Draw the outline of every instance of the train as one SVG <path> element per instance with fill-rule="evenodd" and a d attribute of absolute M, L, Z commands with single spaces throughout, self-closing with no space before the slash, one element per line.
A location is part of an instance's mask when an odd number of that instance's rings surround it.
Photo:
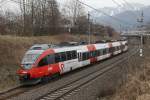
<path fill-rule="evenodd" d="M 119 40 L 119 41 L 99 42 L 91 44 L 86 44 L 72 45 L 66 46 L 68 45 L 63 46 L 59 46 L 48 44 L 37 44 L 31 47 L 25 54 L 22 60 L 20 68 L 17 70 L 17 74 L 21 83 L 32 84 L 36 84 L 42 81 L 42 79 L 46 78 L 50 78 L 54 76 L 59 76 L 65 73 L 70 72 L 74 70 L 78 69 L 82 67 L 86 67 L 88 65 L 93 64 L 102 60 L 107 59 L 127 51 L 128 49 L 128 41 L 126 40 Z"/>

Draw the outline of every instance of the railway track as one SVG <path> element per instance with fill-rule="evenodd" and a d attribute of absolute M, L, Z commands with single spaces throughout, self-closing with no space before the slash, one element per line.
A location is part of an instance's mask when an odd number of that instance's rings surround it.
<path fill-rule="evenodd" d="M 84 85 L 88 84 L 88 83 L 93 81 L 94 80 L 98 77 L 99 77 L 105 73 L 115 68 L 116 67 L 118 67 L 115 65 L 119 64 L 128 59 L 128 57 L 126 57 L 122 59 L 121 58 L 118 62 L 117 60 L 117 63 L 112 64 L 109 66 L 107 66 L 107 67 L 97 71 L 92 74 L 87 75 L 89 76 L 83 77 L 83 78 L 78 80 L 75 82 L 73 82 L 61 88 L 51 92 L 47 94 L 46 95 L 39 98 L 36 100 L 64 100 L 66 99 L 62 97 L 65 97 L 67 95 L 71 95 L 71 94 L 76 92 L 81 89 L 79 88 L 82 87 Z M 136 54 L 138 51 L 135 52 L 129 56 L 130 57 Z"/>
<path fill-rule="evenodd" d="M 26 86 L 26 87 L 22 85 L 19 85 L 13 88 L 0 93 L 0 100 L 3 100 L 8 99 L 12 97 L 18 96 L 19 94 L 23 94 L 25 92 L 29 91 L 38 87 L 42 86 L 42 84 L 39 84 L 35 86 Z"/>
<path fill-rule="evenodd" d="M 43 85 L 39 85 L 32 87 L 21 87 L 15 88 L 13 91 L 13 89 L 10 91 L 6 93 L 0 94 L 0 100 L 8 99 L 12 99 L 17 100 L 15 99 L 21 100 L 19 99 L 26 100 L 31 100 L 35 99 L 40 100 L 38 99 L 44 100 L 46 99 L 53 100 L 62 98 L 65 94 L 66 95 L 74 90 L 75 90 L 85 84 L 91 81 L 102 74 L 113 68 L 114 64 L 114 62 L 116 62 L 116 59 L 115 61 L 105 65 L 105 66 L 104 66 L 98 70 L 96 70 L 87 74 L 83 76 L 73 80 L 69 82 L 70 81 L 62 83 L 62 85 L 61 86 L 49 89 L 47 88 L 49 87 L 53 87 L 53 85 L 47 84 Z M 119 63 L 125 60 L 125 57 L 124 60 L 120 60 L 120 61 L 117 59 L 118 61 L 117 63 Z M 108 66 L 112 65 L 113 63 L 113 66 L 109 67 L 106 68 L 106 66 Z M 53 82 L 50 84 L 55 84 L 56 82 L 57 81 Z M 132 52 L 136 50 L 131 50 L 133 51 L 129 51 Z M 124 55 L 126 54 L 121 54 Z M 120 59 L 120 57 L 118 58 Z M 59 79 L 58 81 L 60 81 Z"/>

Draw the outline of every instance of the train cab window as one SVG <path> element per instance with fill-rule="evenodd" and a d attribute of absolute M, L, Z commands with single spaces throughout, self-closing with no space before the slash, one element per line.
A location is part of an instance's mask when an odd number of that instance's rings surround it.
<path fill-rule="evenodd" d="M 54 64 L 55 63 L 55 59 L 54 55 L 48 55 L 47 58 L 48 64 Z"/>
<path fill-rule="evenodd" d="M 41 67 L 49 64 L 48 63 L 47 57 L 46 57 L 44 58 L 39 62 L 38 66 Z"/>
<path fill-rule="evenodd" d="M 55 61 L 56 63 L 61 62 L 61 57 L 60 53 L 56 53 L 55 56 Z"/>

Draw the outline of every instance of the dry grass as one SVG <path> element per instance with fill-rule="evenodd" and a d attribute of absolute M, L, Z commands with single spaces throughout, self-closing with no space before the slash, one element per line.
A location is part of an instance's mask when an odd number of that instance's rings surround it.
<path fill-rule="evenodd" d="M 86 35 L 75 35 L 65 34 L 61 34 L 59 35 L 48 36 L 32 37 L 24 37 L 6 36 L 0 36 L 0 70 L 1 68 L 0 77 L 0 91 L 13 86 L 17 84 L 18 84 L 18 82 L 16 76 L 16 71 L 19 67 L 21 60 L 26 50 L 34 44 L 43 43 L 57 43 L 67 41 L 86 41 L 88 40 L 88 36 Z M 92 36 L 92 39 L 96 41 L 97 40 L 103 39 L 105 38 L 95 37 L 97 36 Z"/>
<path fill-rule="evenodd" d="M 33 37 L 23 37 L 5 36 L 0 36 L 0 66 L 1 70 L 0 75 L 0 91 L 13 86 L 17 84 L 19 84 L 17 80 L 16 74 L 16 70 L 18 69 L 22 58 L 27 49 L 34 44 L 43 43 L 56 43 L 66 41 L 76 41 L 74 40 L 79 39 L 78 37 L 70 35 L 66 34 L 68 35 L 51 36 Z M 84 37 L 83 35 L 82 37 Z"/>
<path fill-rule="evenodd" d="M 58 35 L 49 36 L 31 37 L 23 37 L 7 36 L 1 36 L 0 34 L 0 66 L 1 70 L 0 75 L 0 91 L 4 90 L 15 85 L 19 84 L 18 80 L 16 76 L 16 70 L 18 69 L 22 58 L 27 49 L 33 45 L 33 44 L 46 43 L 50 44 L 51 43 L 56 44 L 60 42 L 71 41 L 86 41 L 88 40 L 88 36 L 86 35 L 77 35 L 65 34 L 62 34 Z M 98 36 L 92 36 L 91 39 L 95 41 L 97 40 L 106 39 L 115 39 L 119 37 L 108 38 L 108 37 L 103 38 Z"/>
<path fill-rule="evenodd" d="M 148 47 L 146 51 L 145 49 L 145 57 L 141 60 L 142 62 L 142 64 L 139 68 L 138 64 L 136 67 L 139 69 L 133 70 L 132 68 L 132 73 L 129 74 L 128 77 L 127 83 L 124 85 L 119 89 L 118 89 L 114 95 L 109 97 L 109 99 L 104 99 L 107 100 L 150 100 L 150 61 L 149 51 Z M 130 64 L 132 65 L 131 62 Z M 134 66 L 129 66 L 132 67 Z"/>

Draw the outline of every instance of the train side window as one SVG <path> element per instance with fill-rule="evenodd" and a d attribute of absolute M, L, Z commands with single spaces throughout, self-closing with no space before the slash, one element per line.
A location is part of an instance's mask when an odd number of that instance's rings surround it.
<path fill-rule="evenodd" d="M 97 50 L 96 49 L 95 54 L 97 58 L 98 54 Z"/>
<path fill-rule="evenodd" d="M 67 60 L 71 60 L 72 56 L 71 58 L 71 51 L 68 51 L 66 52 L 67 56 Z"/>
<path fill-rule="evenodd" d="M 96 53 L 97 57 L 101 55 L 100 54 L 99 50 L 96 50 Z"/>
<path fill-rule="evenodd" d="M 120 50 L 119 46 L 118 45 L 117 50 Z"/>
<path fill-rule="evenodd" d="M 78 59 L 80 59 L 80 53 L 78 53 Z"/>
<path fill-rule="evenodd" d="M 97 55 L 96 51 L 93 51 L 93 57 L 96 57 Z"/>
<path fill-rule="evenodd" d="M 39 62 L 38 67 L 42 67 L 43 66 L 48 65 L 48 63 L 47 56 L 45 57 Z"/>
<path fill-rule="evenodd" d="M 82 61 L 86 60 L 86 53 L 84 53 L 86 52 L 82 53 Z"/>
<path fill-rule="evenodd" d="M 54 55 L 48 55 L 47 58 L 48 64 L 54 64 L 55 63 L 55 59 Z"/>
<path fill-rule="evenodd" d="M 118 46 L 114 47 L 115 51 L 117 51 L 117 47 Z"/>
<path fill-rule="evenodd" d="M 88 53 L 90 54 L 90 58 L 94 57 L 93 56 L 93 52 L 91 51 Z"/>
<path fill-rule="evenodd" d="M 66 53 L 67 52 L 62 52 L 61 55 L 61 61 L 66 61 L 67 60 Z"/>
<path fill-rule="evenodd" d="M 113 47 L 110 48 L 110 53 L 113 53 Z"/>
<path fill-rule="evenodd" d="M 97 57 L 101 55 L 100 54 L 98 50 L 95 52 L 97 53 Z"/>
<path fill-rule="evenodd" d="M 90 57 L 90 53 L 88 52 L 85 54 L 87 55 L 87 59 L 91 58 Z"/>
<path fill-rule="evenodd" d="M 72 51 L 72 59 L 76 59 L 77 57 L 77 52 L 76 51 Z"/>
<path fill-rule="evenodd" d="M 104 55 L 103 54 L 103 49 L 100 49 L 100 56 Z"/>
<path fill-rule="evenodd" d="M 121 46 L 119 46 L 119 50 L 121 50 Z"/>
<path fill-rule="evenodd" d="M 107 54 L 106 53 L 106 49 L 103 49 L 103 55 Z"/>
<path fill-rule="evenodd" d="M 124 44 L 123 46 L 122 44 L 122 51 L 125 47 Z"/>
<path fill-rule="evenodd" d="M 116 51 L 118 51 L 118 45 L 116 48 Z"/>
<path fill-rule="evenodd" d="M 106 48 L 106 52 L 108 55 L 109 51 L 109 48 Z"/>
<path fill-rule="evenodd" d="M 117 51 L 116 50 L 116 47 L 113 47 L 113 52 Z"/>

